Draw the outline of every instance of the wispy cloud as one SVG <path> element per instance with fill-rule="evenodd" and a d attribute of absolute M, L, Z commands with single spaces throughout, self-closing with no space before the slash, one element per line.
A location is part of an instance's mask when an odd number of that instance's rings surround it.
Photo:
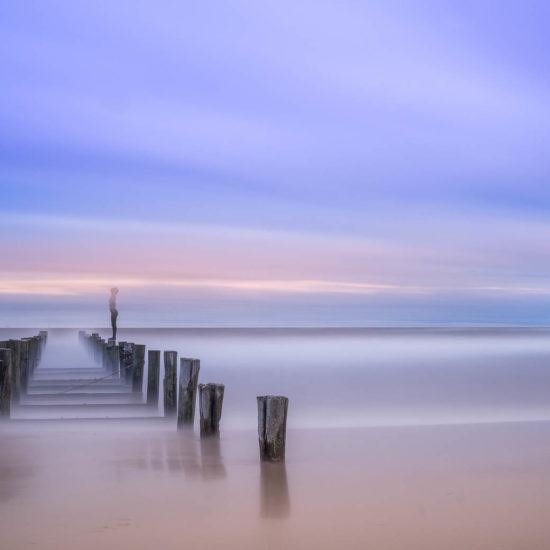
<path fill-rule="evenodd" d="M 401 303 L 417 296 L 420 319 L 431 306 L 444 323 L 446 303 L 464 304 L 473 316 L 482 304 L 546 297 L 550 257 L 548 245 L 550 199 L 547 148 L 550 132 L 548 37 L 544 24 L 550 14 L 545 3 L 492 5 L 449 2 L 297 2 L 259 3 L 246 0 L 212 5 L 144 2 L 72 3 L 53 1 L 46 6 L 12 3 L 2 8 L 2 85 L 0 89 L 0 295 L 12 304 L 59 298 L 99 297 L 104 288 L 117 283 L 138 300 L 195 297 L 207 304 L 209 297 L 221 295 L 260 301 L 263 294 L 291 309 L 305 300 L 313 313 L 317 303 L 329 304 L 344 325 L 352 307 L 385 300 L 390 318 Z"/>

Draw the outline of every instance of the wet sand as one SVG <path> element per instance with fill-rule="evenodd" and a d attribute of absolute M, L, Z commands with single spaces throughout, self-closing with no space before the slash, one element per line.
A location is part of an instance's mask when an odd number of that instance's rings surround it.
<path fill-rule="evenodd" d="M 224 430 L 221 439 L 202 444 L 196 434 L 176 433 L 171 423 L 154 419 L 139 421 L 115 421 L 13 422 L 0 426 L 0 528 L 2 549 L 163 549 L 189 548 L 212 549 L 315 549 L 443 549 L 546 550 L 550 547 L 548 512 L 550 505 L 550 422 L 536 422 L 435 426 L 289 430 L 286 466 L 261 468 L 254 430 Z"/>

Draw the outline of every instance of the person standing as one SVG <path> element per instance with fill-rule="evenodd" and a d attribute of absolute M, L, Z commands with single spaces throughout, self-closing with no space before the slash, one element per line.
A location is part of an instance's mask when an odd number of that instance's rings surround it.
<path fill-rule="evenodd" d="M 118 311 L 116 308 L 116 296 L 119 292 L 118 288 L 115 287 L 111 289 L 111 295 L 109 301 L 109 307 L 111 314 L 111 322 L 113 334 L 112 337 L 113 340 L 116 340 L 117 328 L 117 323 Z"/>

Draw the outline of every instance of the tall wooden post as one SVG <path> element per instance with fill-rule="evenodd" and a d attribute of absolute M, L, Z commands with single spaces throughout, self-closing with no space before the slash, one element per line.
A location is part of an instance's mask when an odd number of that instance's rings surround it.
<path fill-rule="evenodd" d="M 8 348 L 0 348 L 0 417 L 9 418 L 11 406 L 11 359 L 12 351 Z"/>
<path fill-rule="evenodd" d="M 184 358 L 180 358 L 180 365 L 179 389 L 178 404 L 177 428 L 181 428 L 185 426 L 193 426 L 195 413 L 196 400 L 198 379 L 200 367 L 200 362 L 198 359 Z"/>
<path fill-rule="evenodd" d="M 163 382 L 164 396 L 164 412 L 165 416 L 175 415 L 177 408 L 177 351 L 164 351 L 164 378 Z"/>
<path fill-rule="evenodd" d="M 147 404 L 158 404 L 159 394 L 160 366 L 160 350 L 148 350 L 148 367 L 147 400 Z"/>
<path fill-rule="evenodd" d="M 224 384 L 217 384 L 210 383 L 199 385 L 200 395 L 199 399 L 200 405 L 200 431 L 201 437 L 219 435 L 219 423 L 221 418 L 224 392 Z"/>
<path fill-rule="evenodd" d="M 284 461 L 285 457 L 286 435 L 286 425 L 288 405 L 288 398 L 281 396 L 257 396 L 258 414 L 258 432 L 260 452 L 261 461 L 276 462 Z"/>

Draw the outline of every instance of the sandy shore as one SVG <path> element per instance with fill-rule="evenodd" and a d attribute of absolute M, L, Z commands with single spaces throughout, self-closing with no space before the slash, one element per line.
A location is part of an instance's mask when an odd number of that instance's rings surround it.
<path fill-rule="evenodd" d="M 547 519 L 550 506 L 550 423 L 510 423 L 455 426 L 313 430 L 290 430 L 286 467 L 260 469 L 255 431 L 224 431 L 220 441 L 201 445 L 197 436 L 177 434 L 167 422 L 150 420 L 138 423 L 130 421 L 14 422 L 0 426 L 0 527 L 3 549 L 75 549 L 278 548 L 307 549 L 404 549 L 549 549 L 550 537 Z"/>

